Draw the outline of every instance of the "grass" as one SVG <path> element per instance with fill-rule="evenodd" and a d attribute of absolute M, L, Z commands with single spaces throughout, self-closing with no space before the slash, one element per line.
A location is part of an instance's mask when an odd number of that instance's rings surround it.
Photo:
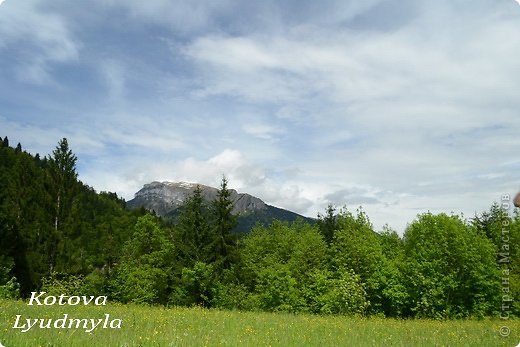
<path fill-rule="evenodd" d="M 105 306 L 28 306 L 24 301 L 0 300 L 0 343 L 7 347 L 40 346 L 242 346 L 437 346 L 516 346 L 520 340 L 520 320 L 502 321 L 498 319 L 442 321 L 424 320 L 401 320 L 378 318 L 357 318 L 330 316 L 324 317 L 320 316 L 210 310 L 199 308 L 170 308 L 112 304 Z M 66 312 L 71 318 L 103 318 L 107 312 L 112 319 L 123 319 L 121 329 L 98 328 L 89 333 L 81 329 L 47 329 L 33 328 L 25 333 L 13 328 L 16 316 L 20 314 L 23 321 L 27 318 L 62 318 Z M 498 330 L 505 325 L 511 329 L 511 335 L 502 338 Z"/>

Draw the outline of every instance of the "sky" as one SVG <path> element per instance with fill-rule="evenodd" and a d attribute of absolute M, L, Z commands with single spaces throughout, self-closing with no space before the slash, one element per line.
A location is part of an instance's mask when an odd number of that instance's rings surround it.
<path fill-rule="evenodd" d="M 236 1 L 98 0 L 76 1 L 54 0 L 6 0 L 0 3 L 0 136 L 8 136 L 12 146 L 19 142 L 27 152 L 49 155 L 63 136 L 78 157 L 77 168 L 80 180 L 99 191 L 113 191 L 129 201 L 144 184 L 154 181 L 186 181 L 218 186 L 224 173 L 231 188 L 260 197 L 266 203 L 315 218 L 329 204 L 355 211 L 361 205 L 378 232 L 386 225 L 402 234 L 419 213 L 457 213 L 469 219 L 486 210 L 504 194 L 515 194 L 520 188 L 520 6 L 515 0 L 338 0 Z"/>

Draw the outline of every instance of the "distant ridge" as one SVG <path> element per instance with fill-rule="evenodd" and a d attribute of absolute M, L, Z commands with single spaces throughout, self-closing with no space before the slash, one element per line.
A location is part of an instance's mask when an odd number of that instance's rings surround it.
<path fill-rule="evenodd" d="M 139 208 L 143 207 L 149 211 L 153 211 L 158 215 L 171 220 L 176 219 L 179 209 L 187 198 L 192 195 L 197 186 L 201 187 L 203 197 L 208 203 L 216 198 L 218 192 L 217 188 L 195 183 L 181 182 L 160 182 L 154 181 L 143 186 L 135 195 L 134 199 L 127 201 L 127 208 Z M 235 189 L 230 189 L 231 198 L 234 203 L 233 213 L 239 216 L 238 223 L 236 231 L 241 232 L 249 231 L 255 224 L 259 223 L 264 225 L 269 224 L 275 219 L 291 222 L 300 218 L 312 223 L 314 219 L 305 217 L 293 212 L 272 206 L 265 203 L 260 199 L 249 194 L 245 193 L 238 193 Z"/>

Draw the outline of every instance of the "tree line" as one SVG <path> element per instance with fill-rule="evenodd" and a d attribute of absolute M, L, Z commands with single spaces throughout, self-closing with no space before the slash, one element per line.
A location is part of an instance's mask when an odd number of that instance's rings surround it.
<path fill-rule="evenodd" d="M 354 212 L 329 206 L 314 224 L 301 220 L 291 223 L 276 221 L 269 225 L 257 225 L 245 234 L 232 233 L 238 217 L 231 213 L 233 205 L 224 177 L 215 201 L 205 202 L 199 186 L 185 202 L 174 222 L 164 220 L 142 209 L 127 209 L 123 200 L 113 193 L 98 193 L 78 180 L 75 168 L 77 159 L 68 146 L 67 139 L 62 139 L 52 154 L 42 159 L 23 151 L 20 143 L 13 149 L 6 138 L 0 142 L 0 297 L 26 297 L 31 291 L 42 290 L 49 294 L 88 295 L 107 295 L 113 300 L 129 303 L 215 307 L 229 309 L 400 317 L 458 318 L 519 314 L 520 217 L 516 210 L 512 215 L 498 204 L 493 204 L 489 210 L 468 220 L 456 215 L 424 213 L 409 223 L 402 237 L 388 227 L 377 233 L 362 208 Z"/>

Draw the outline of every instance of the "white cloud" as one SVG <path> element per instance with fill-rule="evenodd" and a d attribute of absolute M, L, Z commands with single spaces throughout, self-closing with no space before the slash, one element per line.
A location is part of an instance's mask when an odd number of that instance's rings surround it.
<path fill-rule="evenodd" d="M 249 124 L 245 124 L 242 128 L 244 132 L 253 136 L 260 139 L 267 140 L 274 140 L 277 136 L 281 135 L 285 132 L 278 127 L 273 126 L 265 124 L 250 123 Z"/>
<path fill-rule="evenodd" d="M 394 210 L 398 215 L 420 200 L 413 198 L 414 194 L 427 194 L 416 187 L 423 182 L 434 182 L 435 189 L 443 193 L 428 192 L 429 207 L 450 206 L 468 192 L 476 198 L 486 196 L 488 204 L 494 199 L 492 189 L 482 188 L 479 174 L 499 165 L 515 156 L 513 141 L 520 128 L 516 113 L 520 105 L 515 93 L 520 87 L 520 76 L 515 57 L 520 56 L 520 25 L 517 16 L 512 16 L 500 7 L 476 6 L 461 14 L 455 5 L 441 3 L 422 6 L 416 18 L 397 30 L 389 32 L 362 32 L 327 28 L 314 31 L 291 30 L 279 35 L 210 35 L 196 39 L 186 47 L 185 54 L 199 63 L 204 82 L 200 87 L 200 94 L 208 97 L 219 95 L 247 100 L 256 105 L 270 105 L 281 118 L 297 124 L 297 119 L 304 119 L 308 126 L 287 140 L 303 144 L 300 151 L 285 151 L 287 156 L 300 161 L 302 170 L 331 185 L 368 184 L 409 197 Z M 512 184 L 514 171 L 500 173 L 505 185 Z M 329 187 L 320 194 L 309 194 L 313 200 L 335 192 Z M 482 209 L 482 203 L 471 202 L 460 209 Z M 306 109 L 309 104 L 316 108 L 310 112 Z M 374 211 L 377 219 L 382 212 Z M 372 195 L 373 201 L 381 199 Z"/>
<path fill-rule="evenodd" d="M 125 69 L 120 64 L 113 60 L 108 60 L 100 63 L 100 69 L 105 80 L 108 88 L 109 95 L 113 102 L 118 103 L 125 97 L 126 85 L 126 80 L 125 75 L 129 72 Z"/>
<path fill-rule="evenodd" d="M 175 134 L 163 133 L 157 130 L 158 126 L 157 124 L 146 125 L 141 128 L 137 128 L 135 123 L 128 123 L 128 128 L 115 128 L 109 127 L 104 129 L 100 129 L 100 133 L 95 137 L 102 141 L 118 146 L 126 146 L 141 151 L 145 149 L 152 152 L 159 153 L 164 152 L 168 153 L 177 149 L 183 148 L 186 145 Z"/>
<path fill-rule="evenodd" d="M 315 199 L 320 197 L 322 188 L 318 185 L 309 185 L 305 182 L 295 180 L 281 181 L 268 172 L 269 170 L 254 164 L 238 150 L 227 149 L 205 160 L 198 159 L 191 157 L 181 160 L 169 160 L 163 156 L 159 162 L 156 157 L 142 158 L 136 163 L 132 156 L 109 159 L 112 157 L 98 158 L 94 163 L 84 170 L 80 178 L 92 185 L 99 190 L 111 190 L 128 199 L 132 198 L 134 193 L 138 191 L 143 185 L 152 181 L 184 181 L 204 184 L 216 187 L 220 185 L 222 175 L 226 176 L 229 181 L 230 188 L 257 196 L 270 204 L 295 211 L 304 214 L 310 210 L 315 203 Z"/>
<path fill-rule="evenodd" d="M 13 140 L 42 153 L 49 153 L 61 137 L 67 136 L 83 164 L 80 178 L 100 190 L 115 190 L 129 199 L 143 184 L 155 180 L 183 180 L 218 186 L 222 173 L 227 175 L 233 188 L 256 195 L 271 204 L 315 217 L 330 201 L 354 209 L 362 203 L 378 229 L 386 222 L 400 230 L 422 210 L 471 212 L 485 208 L 501 194 L 517 187 L 519 163 L 516 159 L 518 150 L 520 72 L 517 61 L 520 54 L 520 13 L 512 2 L 441 2 L 325 0 L 320 2 L 215 2 L 111 0 L 91 2 L 92 12 L 83 16 L 75 7 L 30 0 L 4 3 L 0 12 L 0 55 L 13 58 L 0 68 L 1 74 L 18 76 L 2 84 L 1 102 L 4 106 L 0 126 Z M 72 62 L 80 66 L 59 75 L 54 72 Z M 48 88 L 33 84 L 54 82 L 67 88 Z"/>
<path fill-rule="evenodd" d="M 94 138 L 84 129 L 77 129 L 73 127 L 69 128 L 58 128 L 54 126 L 45 127 L 32 124 L 22 124 L 17 122 L 11 121 L 4 117 L 0 116 L 0 129 L 4 132 L 3 136 L 8 136 L 11 147 L 20 141 L 24 150 L 34 154 L 39 153 L 42 157 L 51 153 L 61 139 L 65 137 L 68 138 L 69 145 L 76 153 L 91 153 L 94 151 L 100 152 L 103 148 L 103 144 Z"/>
<path fill-rule="evenodd" d="M 74 39 L 63 16 L 42 10 L 41 1 L 37 0 L 17 1 L 19 2 L 9 1 L 3 6 L 0 15 L 0 48 L 11 52 L 20 51 L 17 55 L 19 59 L 16 74 L 19 79 L 26 82 L 39 84 L 52 82 L 51 71 L 52 64 L 74 61 L 79 57 L 79 44 Z"/>

